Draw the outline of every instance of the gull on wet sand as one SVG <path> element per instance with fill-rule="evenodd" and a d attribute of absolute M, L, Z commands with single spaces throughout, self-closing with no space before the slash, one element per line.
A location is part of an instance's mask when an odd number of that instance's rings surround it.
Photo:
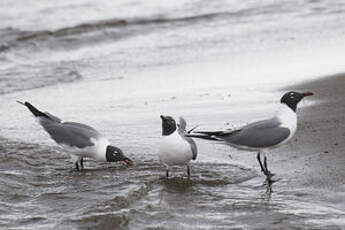
<path fill-rule="evenodd" d="M 202 131 L 194 132 L 194 134 L 190 134 L 187 136 L 198 138 L 217 141 L 221 141 L 221 142 L 236 148 L 245 150 L 258 152 L 256 156 L 262 171 L 266 176 L 268 181 L 271 181 L 272 174 L 268 169 L 266 155 L 262 163 L 260 153 L 264 153 L 289 141 L 295 134 L 297 127 L 297 116 L 296 112 L 298 103 L 305 97 L 313 95 L 313 93 L 309 92 L 300 93 L 298 92 L 291 91 L 284 94 L 281 99 L 281 106 L 276 115 L 269 119 L 254 122 L 235 130 L 217 131 Z"/>
<path fill-rule="evenodd" d="M 166 176 L 169 177 L 169 171 L 170 167 L 176 165 L 183 166 L 187 166 L 187 171 L 188 177 L 190 177 L 191 171 L 189 163 L 192 160 L 196 160 L 197 156 L 197 148 L 196 144 L 192 138 L 187 136 L 188 132 L 186 130 L 186 122 L 181 116 L 178 126 L 174 119 L 170 116 L 165 116 L 161 115 L 160 117 L 162 120 L 162 135 L 159 146 L 158 154 L 160 162 L 166 167 Z"/>
<path fill-rule="evenodd" d="M 22 103 L 24 102 L 16 101 L 19 103 L 27 107 L 37 120 L 39 123 L 55 142 L 69 153 L 75 165 L 77 170 L 84 168 L 83 161 L 84 157 L 89 157 L 98 161 L 109 162 L 113 162 L 122 161 L 128 164 L 132 164 L 131 160 L 123 154 L 122 150 L 117 147 L 110 145 L 109 141 L 97 131 L 93 128 L 85 124 L 73 122 L 64 122 L 59 118 L 47 112 L 42 112 L 28 102 Z"/>

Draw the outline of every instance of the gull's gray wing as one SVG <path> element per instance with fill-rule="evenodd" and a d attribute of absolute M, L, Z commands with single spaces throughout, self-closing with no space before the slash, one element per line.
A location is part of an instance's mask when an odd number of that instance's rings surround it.
<path fill-rule="evenodd" d="M 184 131 L 186 131 L 186 128 L 187 124 L 184 118 L 183 117 L 179 117 L 179 121 L 178 128 Z"/>
<path fill-rule="evenodd" d="M 63 145 L 67 145 L 73 147 L 84 148 L 89 146 L 93 146 L 95 144 L 91 140 L 91 138 L 97 139 L 102 136 L 95 130 L 91 127 L 84 124 L 72 122 L 65 122 L 61 123 L 45 121 L 41 123 L 43 127 L 54 141 L 59 144 Z"/>
<path fill-rule="evenodd" d="M 184 136 L 186 135 L 180 135 L 190 144 L 193 156 L 192 160 L 193 159 L 194 161 L 197 157 L 197 146 L 194 140 L 190 137 Z"/>
<path fill-rule="evenodd" d="M 194 161 L 197 157 L 197 146 L 194 140 L 190 137 L 186 136 L 186 126 L 187 124 L 184 118 L 182 117 L 179 118 L 178 132 L 180 136 L 190 144 L 193 156 L 192 160 L 193 159 Z"/>
<path fill-rule="evenodd" d="M 281 123 L 276 117 L 271 119 L 265 120 L 252 123 L 245 126 L 240 129 L 227 133 L 215 135 L 217 139 L 223 140 L 230 144 L 240 146 L 255 148 L 264 148 L 273 146 L 278 144 L 285 140 L 290 134 L 289 128 L 281 127 Z"/>

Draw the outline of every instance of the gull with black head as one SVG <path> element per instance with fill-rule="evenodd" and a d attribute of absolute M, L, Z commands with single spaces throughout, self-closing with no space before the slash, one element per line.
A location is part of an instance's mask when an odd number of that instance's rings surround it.
<path fill-rule="evenodd" d="M 166 167 L 166 177 L 169 177 L 169 171 L 170 167 L 176 165 L 183 166 L 187 166 L 187 171 L 188 177 L 190 177 L 191 171 L 189 163 L 192 160 L 196 160 L 197 156 L 197 147 L 195 142 L 191 137 L 187 137 L 188 131 L 186 131 L 186 122 L 181 116 L 178 126 L 174 119 L 170 116 L 165 116 L 161 115 L 160 117 L 162 120 L 162 137 L 159 145 L 159 149 L 158 154 L 160 162 Z"/>
<path fill-rule="evenodd" d="M 85 124 L 73 122 L 64 122 L 59 118 L 47 112 L 42 112 L 28 102 L 22 103 L 24 102 L 16 101 L 19 103 L 27 107 L 44 129 L 57 144 L 67 151 L 68 151 L 77 170 L 84 168 L 83 160 L 86 156 L 92 158 L 98 161 L 111 162 L 123 161 L 127 164 L 132 164 L 132 160 L 125 156 L 120 148 L 110 145 L 109 141 L 95 129 Z"/>
<path fill-rule="evenodd" d="M 266 176 L 268 181 L 271 181 L 272 174 L 268 169 L 266 155 L 262 163 L 260 153 L 264 153 L 273 148 L 275 148 L 289 141 L 295 134 L 297 127 L 297 116 L 296 112 L 298 103 L 305 97 L 313 95 L 313 93 L 309 92 L 300 93 L 298 92 L 291 91 L 284 94 L 280 100 L 281 106 L 276 115 L 271 118 L 251 123 L 235 130 L 217 131 L 199 131 L 187 136 L 198 138 L 217 141 L 220 141 L 235 148 L 258 152 L 257 155 L 257 159 L 260 165 L 262 171 Z"/>

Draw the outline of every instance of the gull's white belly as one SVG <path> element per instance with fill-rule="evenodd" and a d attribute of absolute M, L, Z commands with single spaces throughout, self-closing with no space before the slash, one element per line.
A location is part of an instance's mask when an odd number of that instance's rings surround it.
<path fill-rule="evenodd" d="M 163 136 L 159 145 L 159 149 L 158 154 L 160 161 L 164 164 L 169 166 L 176 165 L 184 165 L 188 164 L 191 160 L 193 156 L 189 143 L 182 138 L 177 132 L 174 133 L 168 136 Z"/>
<path fill-rule="evenodd" d="M 94 159 L 98 161 L 106 161 L 106 155 L 105 157 L 106 148 L 109 144 L 108 140 L 104 138 L 101 138 L 97 140 L 95 139 L 91 139 L 91 141 L 95 144 L 92 146 L 88 146 L 84 148 L 80 148 L 68 146 L 69 145 L 60 144 L 61 147 L 69 153 L 72 159 L 72 161 L 74 161 L 80 157 L 89 157 Z"/>

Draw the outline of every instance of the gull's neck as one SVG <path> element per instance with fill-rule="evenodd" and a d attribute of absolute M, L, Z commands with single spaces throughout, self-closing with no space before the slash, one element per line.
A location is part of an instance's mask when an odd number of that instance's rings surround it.
<path fill-rule="evenodd" d="M 297 125 L 297 116 L 296 112 L 292 110 L 289 106 L 284 103 L 281 103 L 279 110 L 277 112 L 276 116 L 280 121 L 282 124 L 282 126 L 289 127 L 296 127 Z"/>
<path fill-rule="evenodd" d="M 95 160 L 100 161 L 107 161 L 106 156 L 107 148 L 110 144 L 108 140 L 104 138 L 101 138 L 97 140 L 92 138 L 91 140 L 94 144 L 93 151 L 93 156 L 92 156 Z"/>

